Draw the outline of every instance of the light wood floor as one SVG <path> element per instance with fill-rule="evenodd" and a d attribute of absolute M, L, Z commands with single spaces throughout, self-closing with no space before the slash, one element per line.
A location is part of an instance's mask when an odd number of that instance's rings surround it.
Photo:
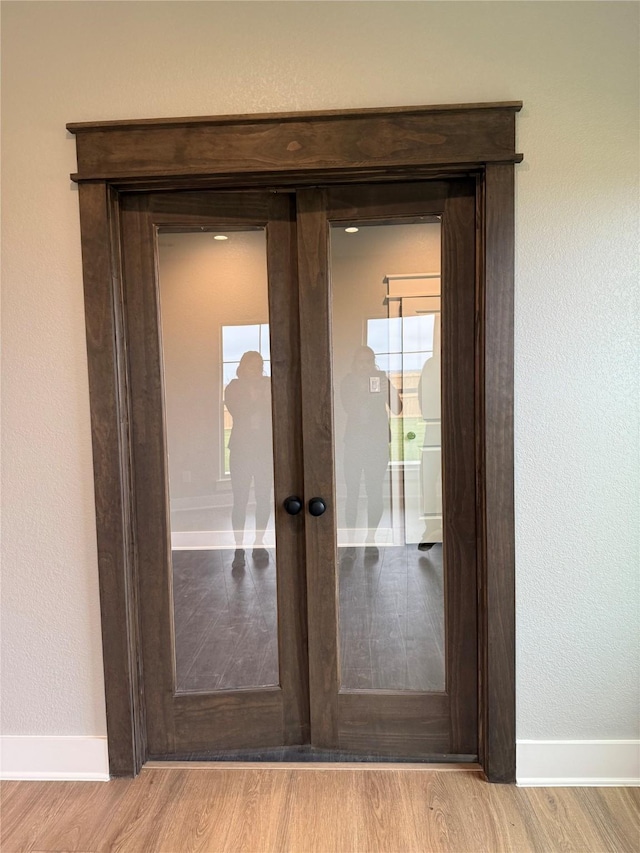
<path fill-rule="evenodd" d="M 635 853 L 640 849 L 640 790 L 627 788 L 521 789 L 511 786 L 494 786 L 483 782 L 478 772 L 400 768 L 293 768 L 289 766 L 276 768 L 145 769 L 136 780 L 115 780 L 108 783 L 76 782 L 6 782 L 2 784 L 2 853 L 33 851 L 115 851 L 176 853 L 238 851 L 253 853 L 272 851 L 335 853 L 378 851 L 393 853 L 443 851 L 466 853 L 522 852 Z"/>

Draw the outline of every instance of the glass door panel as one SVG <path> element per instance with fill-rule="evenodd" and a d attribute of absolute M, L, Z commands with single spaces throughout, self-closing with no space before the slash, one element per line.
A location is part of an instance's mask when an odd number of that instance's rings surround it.
<path fill-rule="evenodd" d="M 435 352 L 435 317 L 439 315 L 441 221 L 421 218 L 415 222 L 332 226 L 330 234 L 336 488 L 338 519 L 340 685 L 345 689 L 443 691 L 445 687 L 444 590 L 441 528 L 434 536 L 431 492 L 441 480 L 425 445 L 425 433 L 432 424 L 432 413 L 440 410 L 439 351 Z M 422 482 L 426 480 L 430 492 L 423 496 Z"/>
<path fill-rule="evenodd" d="M 278 685 L 276 557 L 273 506 L 273 459 L 266 231 L 261 227 L 158 229 L 158 266 L 163 355 L 171 530 L 174 643 L 177 692 L 225 690 Z"/>

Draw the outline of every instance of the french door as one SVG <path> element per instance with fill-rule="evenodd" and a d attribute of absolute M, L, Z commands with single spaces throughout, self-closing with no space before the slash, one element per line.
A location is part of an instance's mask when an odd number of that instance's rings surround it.
<path fill-rule="evenodd" d="M 148 754 L 162 756 L 307 744 L 344 753 L 404 757 L 477 756 L 476 401 L 476 253 L 475 182 L 466 179 L 261 192 L 224 191 L 131 193 L 120 206 L 130 389 L 140 624 Z"/>

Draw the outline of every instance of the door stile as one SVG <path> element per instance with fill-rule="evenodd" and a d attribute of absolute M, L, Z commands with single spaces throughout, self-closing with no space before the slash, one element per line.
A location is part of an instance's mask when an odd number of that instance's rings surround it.
<path fill-rule="evenodd" d="M 154 553 L 151 559 L 160 559 L 163 566 L 168 558 L 167 495 L 148 487 L 148 473 L 139 463 L 149 454 L 164 459 L 165 439 L 161 416 L 160 349 L 158 335 L 148 320 L 156 316 L 157 309 L 154 290 L 139 284 L 155 279 L 155 259 L 152 243 L 146 239 L 148 230 L 147 197 L 142 195 L 127 199 L 121 208 L 121 230 L 123 242 L 123 271 L 125 299 L 125 321 L 127 329 L 129 378 L 131 385 L 132 455 L 134 462 L 134 506 L 137 542 L 153 542 Z M 169 588 L 164 584 L 148 589 L 144 562 L 149 553 L 139 549 L 139 591 L 141 644 L 153 646 L 157 651 L 155 655 L 142 654 L 145 683 L 173 683 L 172 663 L 173 659 L 171 625 L 164 620 L 150 619 L 148 608 L 141 604 L 153 600 L 153 604 L 170 612 Z M 164 690 L 161 703 L 145 703 L 148 745 L 153 750 L 161 731 L 166 751 L 174 751 L 174 731 L 170 692 Z M 127 251 L 128 244 L 138 246 L 138 251 Z M 146 428 L 142 432 L 135 427 L 144 421 Z M 134 339 L 142 345 L 130 346 Z"/>
<path fill-rule="evenodd" d="M 329 267 L 328 225 L 326 215 L 326 191 L 314 188 L 300 190 L 297 194 L 298 243 L 298 262 L 300 293 L 301 362 L 305 504 L 313 497 L 323 497 L 328 507 L 320 517 L 306 516 L 306 554 L 308 597 L 309 672 L 311 745 L 322 748 L 336 748 L 338 739 L 338 666 L 336 625 L 338 610 L 336 577 L 337 555 L 334 533 L 336 522 L 334 495 L 333 405 L 331 363 Z"/>
<path fill-rule="evenodd" d="M 476 754 L 478 710 L 477 682 L 478 644 L 477 611 L 476 469 L 475 361 L 476 355 L 476 266 L 475 187 L 473 181 L 455 183 L 444 204 L 442 236 L 442 276 L 446 292 L 443 301 L 442 422 L 444 551 L 446 572 L 445 578 L 447 669 L 447 692 L 449 696 L 450 752 L 454 754 Z"/>
<path fill-rule="evenodd" d="M 121 205 L 121 230 L 127 244 L 136 245 L 137 251 L 123 251 L 126 321 L 131 389 L 132 447 L 136 527 L 142 656 L 145 684 L 170 685 L 174 684 L 173 655 L 172 601 L 170 583 L 156 583 L 155 572 L 159 570 L 168 575 L 170 568 L 170 533 L 168 527 L 168 496 L 166 488 L 166 438 L 164 428 L 161 368 L 162 360 L 158 321 L 155 253 L 148 208 L 148 196 L 140 195 L 128 199 Z M 159 702 L 145 701 L 148 747 L 150 753 L 173 752 L 175 748 L 175 731 L 172 704 L 173 691 L 166 686 Z M 170 619 L 156 619 L 157 612 L 171 614 Z"/>
<path fill-rule="evenodd" d="M 297 263 L 297 239 L 295 199 L 290 193 L 271 193 L 268 204 L 267 251 L 269 313 L 271 330 L 272 400 L 272 415 L 274 436 L 280 423 L 289 425 L 287 446 L 281 440 L 274 445 L 274 507 L 279 576 L 277 587 L 278 611 L 278 639 L 280 659 L 280 681 L 283 692 L 290 698 L 283 703 L 283 721 L 284 745 L 306 743 L 309 738 L 309 704 L 306 602 L 307 598 L 305 560 L 305 512 L 293 517 L 284 510 L 284 501 L 292 494 L 303 495 L 302 425 L 300 363 L 299 357 L 300 329 Z"/>

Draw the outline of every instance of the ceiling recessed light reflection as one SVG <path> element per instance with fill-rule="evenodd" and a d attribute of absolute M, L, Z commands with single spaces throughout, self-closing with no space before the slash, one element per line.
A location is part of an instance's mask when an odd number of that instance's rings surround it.
<path fill-rule="evenodd" d="M 214 236 L 214 240 L 223 241 L 228 240 L 228 236 L 219 234 Z"/>
<path fill-rule="evenodd" d="M 345 232 L 348 233 L 357 233 L 359 230 L 359 228 L 354 226 L 350 226 L 345 228 Z"/>

